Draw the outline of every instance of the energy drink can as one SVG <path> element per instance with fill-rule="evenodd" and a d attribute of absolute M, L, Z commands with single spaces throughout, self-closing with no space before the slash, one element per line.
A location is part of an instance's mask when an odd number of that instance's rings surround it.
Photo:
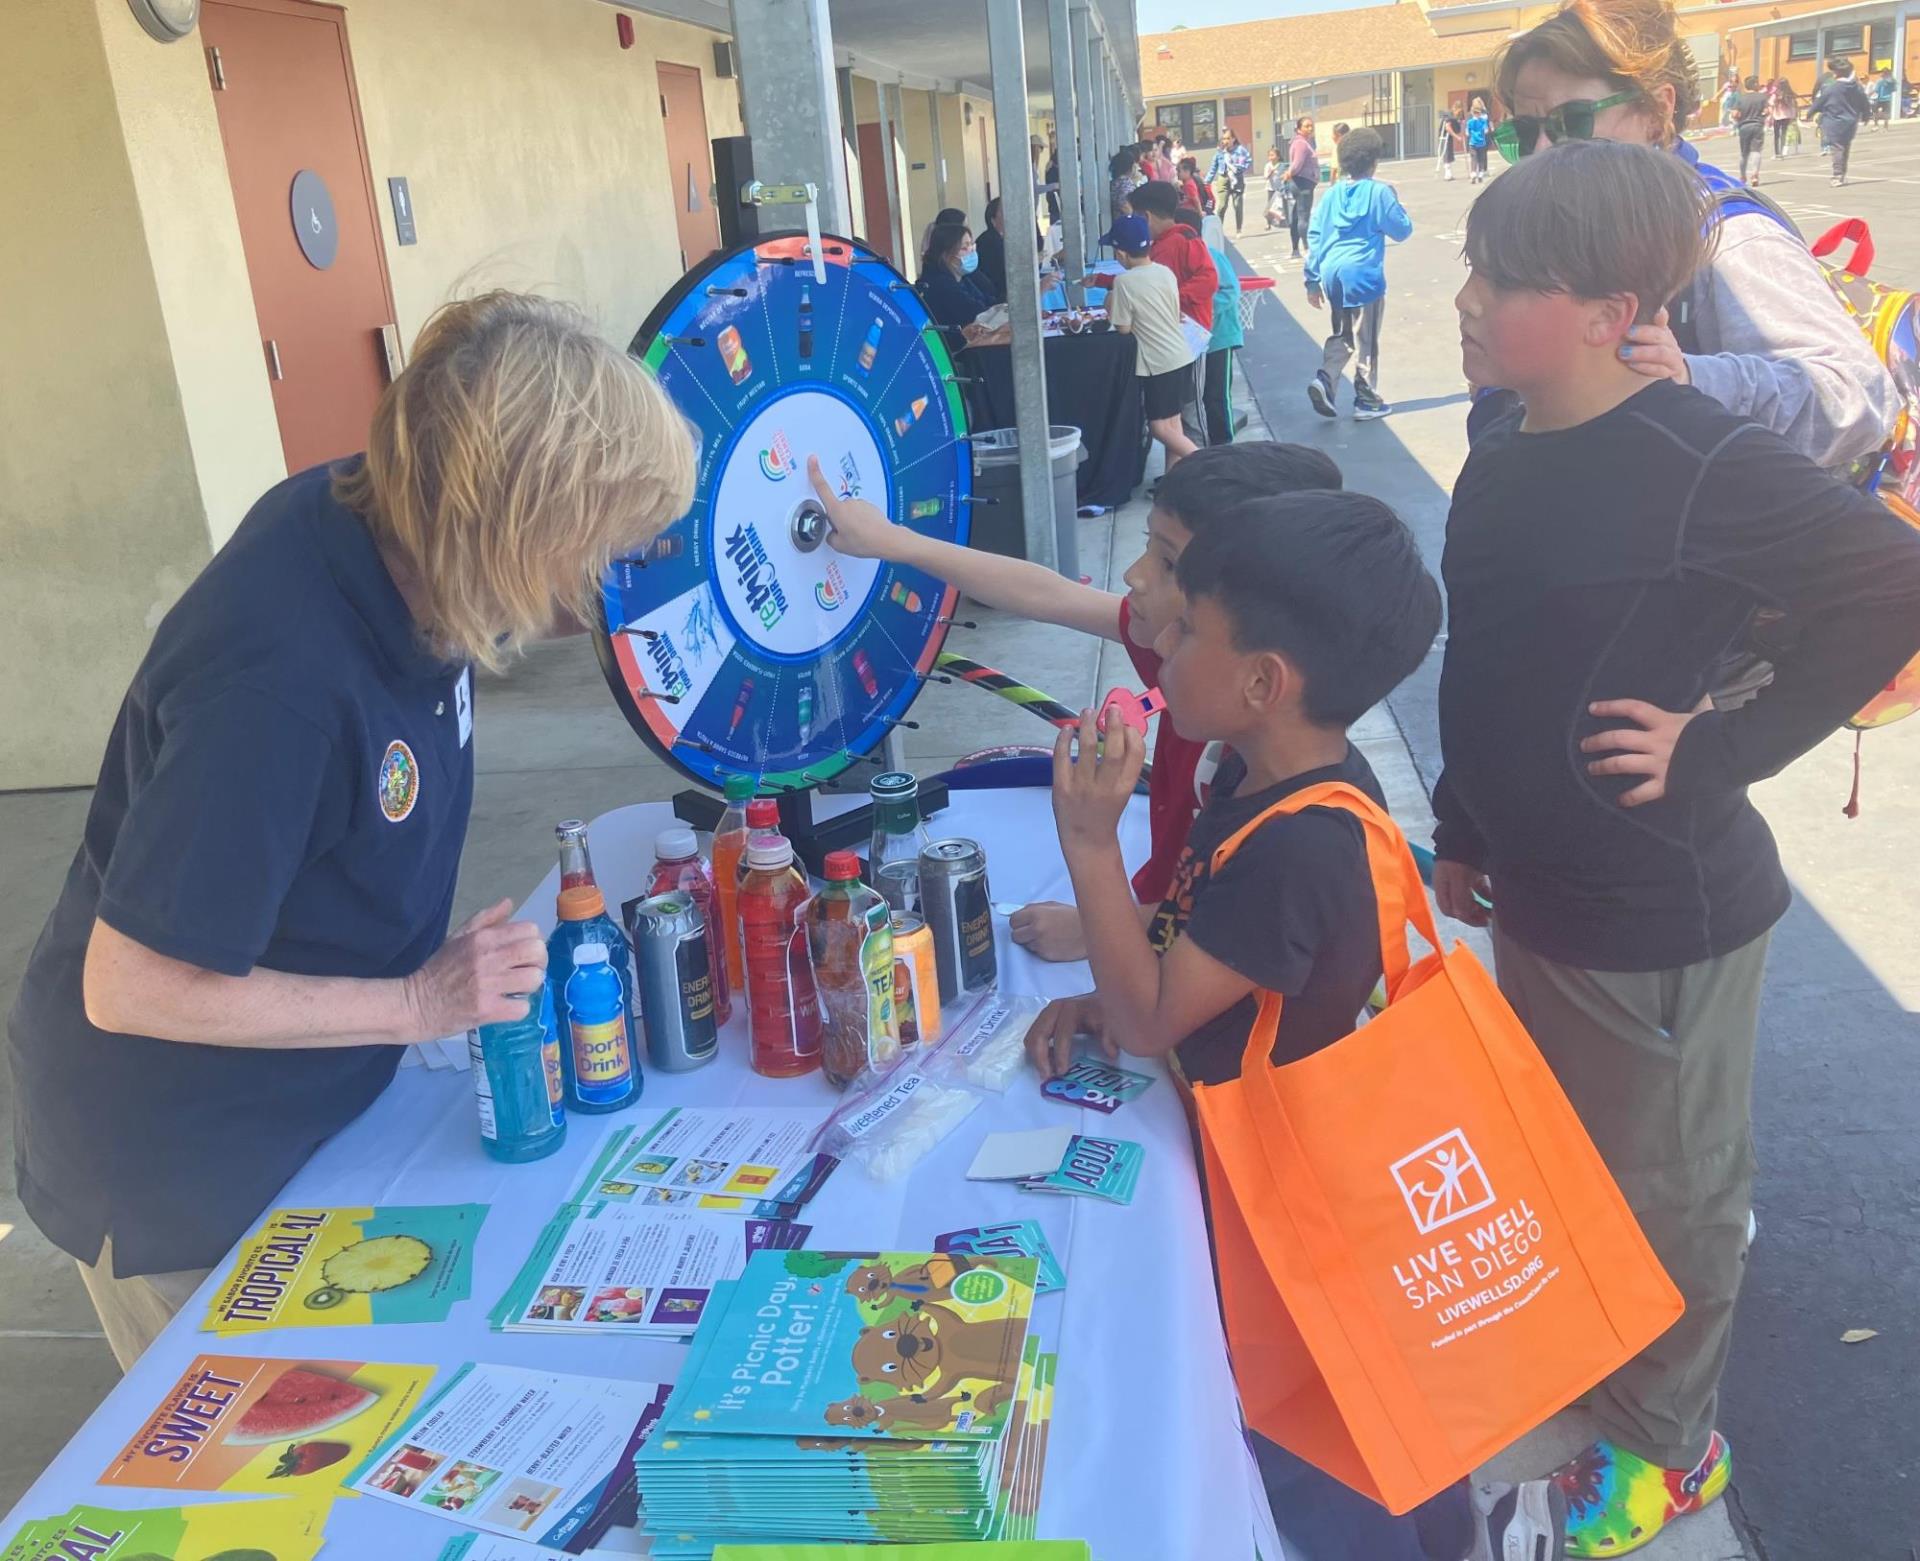
<path fill-rule="evenodd" d="M 920 852 L 921 906 L 934 947 L 940 1003 L 944 1006 L 963 993 L 977 992 L 993 984 L 998 973 L 985 854 L 975 841 L 957 838 L 932 842 Z"/>
<path fill-rule="evenodd" d="M 892 915 L 894 966 L 894 1008 L 903 1049 L 934 1042 L 941 1034 L 941 1008 L 933 938 L 923 918 L 909 913 L 897 912 Z"/>
<path fill-rule="evenodd" d="M 661 1071 L 688 1071 L 712 1061 L 717 1053 L 717 1031 L 713 1007 L 712 952 L 706 925 L 691 894 L 675 891 L 627 902 L 624 907 L 633 951 L 647 1050 L 652 1066 Z"/>

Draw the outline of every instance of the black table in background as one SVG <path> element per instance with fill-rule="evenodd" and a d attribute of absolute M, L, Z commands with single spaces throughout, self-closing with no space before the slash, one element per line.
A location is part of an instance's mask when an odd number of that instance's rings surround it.
<path fill-rule="evenodd" d="M 1077 493 L 1080 504 L 1116 507 L 1127 501 L 1144 477 L 1147 448 L 1139 387 L 1135 374 L 1135 342 L 1129 334 L 1110 331 L 1048 338 L 1044 342 L 1050 424 L 1080 427 L 1088 459 L 1077 469 Z M 977 431 L 1016 426 L 1010 347 L 982 347 L 966 349 L 956 360 L 956 372 L 974 381 L 966 386 L 970 420 Z"/>

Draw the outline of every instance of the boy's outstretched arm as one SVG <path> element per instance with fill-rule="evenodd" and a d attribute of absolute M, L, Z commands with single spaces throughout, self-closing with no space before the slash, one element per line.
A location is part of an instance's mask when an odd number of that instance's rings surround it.
<path fill-rule="evenodd" d="M 1141 1057 L 1164 1056 L 1198 1028 L 1254 990 L 1254 983 L 1182 937 L 1157 958 L 1133 896 L 1117 840 L 1117 825 L 1144 762 L 1144 737 L 1116 717 L 1104 732 L 1097 726 L 1095 711 L 1083 711 L 1079 728 L 1062 731 L 1055 748 L 1053 802 L 1057 826 L 1079 907 L 1103 1023 L 1103 1039 L 1120 1050 Z"/>
<path fill-rule="evenodd" d="M 838 497 L 825 478 L 816 455 L 808 458 L 808 476 L 833 528 L 829 540 L 835 550 L 852 557 L 883 559 L 916 568 L 950 583 L 984 605 L 1112 640 L 1120 640 L 1119 610 L 1121 597 L 1065 578 L 1035 563 L 1009 558 L 923 536 L 890 520 L 868 500 Z"/>

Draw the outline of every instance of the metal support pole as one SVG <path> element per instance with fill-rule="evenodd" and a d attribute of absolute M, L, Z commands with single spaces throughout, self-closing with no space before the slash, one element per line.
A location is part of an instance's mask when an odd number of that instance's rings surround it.
<path fill-rule="evenodd" d="M 1100 67 L 1100 40 L 1090 32 L 1084 7 L 1075 11 L 1077 69 L 1086 87 L 1083 112 L 1085 122 L 1082 140 L 1082 199 L 1088 255 L 1094 254 L 1099 236 L 1107 230 L 1108 216 L 1106 162 L 1114 150 L 1107 135 L 1105 82 Z"/>
<path fill-rule="evenodd" d="M 1893 55 L 1895 94 L 1891 113 L 1894 120 L 1906 119 L 1905 106 L 1907 87 L 1906 57 L 1908 12 L 1904 9 L 1896 13 L 1895 22 Z"/>
<path fill-rule="evenodd" d="M 1085 231 L 1080 194 L 1081 163 L 1078 149 L 1083 133 L 1080 105 L 1075 89 L 1073 30 L 1068 0 L 1049 0 L 1048 8 L 1052 85 L 1059 180 L 1058 196 L 1065 232 L 1064 272 L 1069 303 L 1077 308 L 1084 304 Z M 1084 12 L 1078 12 L 1079 25 L 1084 26 Z"/>
<path fill-rule="evenodd" d="M 1012 339 L 1011 358 L 1027 558 L 1051 569 L 1064 565 L 1054 517 L 1046 379 L 1038 281 L 1033 252 L 1036 218 L 1029 133 L 1026 63 L 1021 0 L 986 0 L 998 165 L 1008 245 L 1007 290 Z M 1070 545 L 1074 539 L 1070 524 L 1061 530 Z"/>
<path fill-rule="evenodd" d="M 886 236 L 870 235 L 871 239 L 891 253 L 896 267 L 905 268 L 906 228 L 898 169 L 898 150 L 895 139 L 899 121 L 898 86 L 875 81 L 875 92 L 878 109 L 879 136 L 882 155 L 884 188 L 888 213 Z"/>
<path fill-rule="evenodd" d="M 936 211 L 945 209 L 950 206 L 947 166 L 944 146 L 940 94 L 936 88 L 925 93 L 929 111 L 931 155 L 934 165 L 935 185 L 937 204 Z"/>
<path fill-rule="evenodd" d="M 752 138 L 756 176 L 767 184 L 815 183 L 818 188 L 818 219 L 824 232 L 851 233 L 851 208 L 846 185 L 840 100 L 835 77 L 828 0 L 731 0 L 734 45 L 738 58 L 743 115 Z M 766 228 L 805 226 L 805 208 L 796 204 L 762 207 L 761 221 Z M 740 192 L 722 192 L 724 198 L 737 202 Z"/>

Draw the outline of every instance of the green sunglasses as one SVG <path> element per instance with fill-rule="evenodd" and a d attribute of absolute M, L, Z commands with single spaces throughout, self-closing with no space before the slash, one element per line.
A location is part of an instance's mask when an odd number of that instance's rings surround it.
<path fill-rule="evenodd" d="M 1514 115 L 1493 128 L 1493 140 L 1507 163 L 1516 163 L 1535 149 L 1542 133 L 1555 145 L 1565 139 L 1592 140 L 1596 118 L 1604 110 L 1636 101 L 1642 95 L 1636 90 L 1617 93 L 1599 100 L 1574 100 L 1563 103 L 1542 116 Z"/>

